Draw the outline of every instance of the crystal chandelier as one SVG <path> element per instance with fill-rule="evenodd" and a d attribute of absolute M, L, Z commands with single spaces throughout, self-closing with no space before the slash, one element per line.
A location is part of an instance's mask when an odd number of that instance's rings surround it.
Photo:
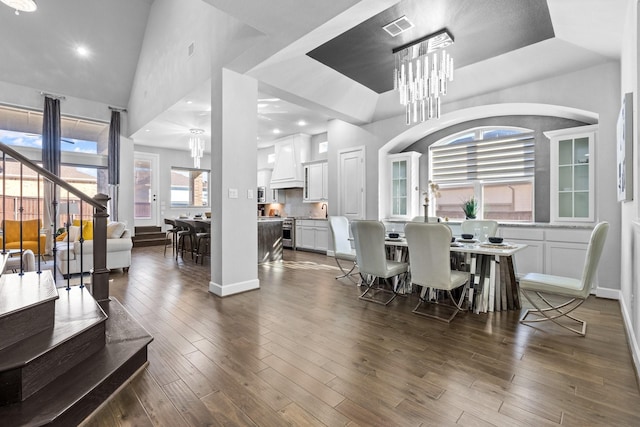
<path fill-rule="evenodd" d="M 400 103 L 406 107 L 406 124 L 421 122 L 434 118 L 439 118 L 441 110 L 441 95 L 446 95 L 448 82 L 453 80 L 453 58 L 444 50 L 455 41 L 446 29 L 433 34 L 397 48 L 392 51 L 395 56 L 394 78 L 394 90 L 398 90 L 400 97 Z"/>
<path fill-rule="evenodd" d="M 20 11 L 27 12 L 32 12 L 36 10 L 37 6 L 34 0 L 0 0 L 3 3 L 7 5 L 15 10 L 15 14 L 18 15 Z"/>
<path fill-rule="evenodd" d="M 201 135 L 204 133 L 204 129 L 190 129 L 191 135 L 189 139 L 189 145 L 192 157 L 194 161 L 194 168 L 200 169 L 200 160 L 203 156 L 204 152 L 204 140 Z"/>

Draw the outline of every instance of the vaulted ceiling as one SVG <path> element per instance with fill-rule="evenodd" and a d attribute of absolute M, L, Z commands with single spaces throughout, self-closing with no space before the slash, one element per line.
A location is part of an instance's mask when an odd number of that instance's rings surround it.
<path fill-rule="evenodd" d="M 278 137 L 270 132 L 276 121 L 284 134 L 301 131 L 296 123 L 304 114 L 307 121 L 322 124 L 329 118 L 338 118 L 355 123 L 364 123 L 402 113 L 393 92 L 389 92 L 392 77 L 389 68 L 391 48 L 446 27 L 454 34 L 455 44 L 451 50 L 456 62 L 456 78 L 447 99 L 454 100 L 572 70 L 619 58 L 624 18 L 630 0 L 402 0 L 336 0 L 329 2 L 306 0 L 239 1 L 235 0 L 180 0 L 205 2 L 264 34 L 271 49 L 257 49 L 236 67 L 259 80 L 262 99 L 272 99 L 259 112 L 260 131 L 263 142 Z M 11 9 L 0 3 L 0 82 L 100 102 L 119 107 L 127 106 L 148 19 L 155 19 L 153 0 L 39 0 L 37 13 L 15 15 Z M 175 145 L 175 137 L 162 138 L 162 134 L 170 135 L 177 127 L 188 128 L 194 120 L 207 127 L 206 104 L 210 94 L 209 81 L 195 92 L 186 94 L 180 101 L 136 132 L 136 142 L 143 139 L 147 128 L 160 135 L 144 143 L 166 146 Z M 389 39 L 378 27 L 406 14 L 417 25 L 398 40 Z M 82 59 L 73 52 L 78 45 L 87 45 L 91 53 Z M 321 131 L 316 125 L 309 133 Z"/>

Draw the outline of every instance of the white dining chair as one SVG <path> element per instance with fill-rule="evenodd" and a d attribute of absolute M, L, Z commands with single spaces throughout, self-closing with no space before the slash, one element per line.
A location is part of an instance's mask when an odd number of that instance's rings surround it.
<path fill-rule="evenodd" d="M 358 273 L 353 273 L 357 265 L 356 262 L 356 252 L 349 239 L 349 223 L 347 218 L 343 216 L 329 216 L 328 221 L 333 243 L 333 251 L 336 264 L 343 274 L 335 277 L 336 279 L 347 278 L 355 283 L 357 282 L 352 277 Z M 345 261 L 350 264 L 350 268 L 347 272 L 346 267 L 340 264 L 340 261 Z"/>
<path fill-rule="evenodd" d="M 361 278 L 361 284 L 367 287 L 365 292 L 360 295 L 360 299 L 386 305 L 395 299 L 400 283 L 405 283 L 409 264 L 403 262 L 387 260 L 385 246 L 385 228 L 382 222 L 367 220 L 353 220 L 351 224 L 351 231 L 355 242 L 356 260 Z M 383 301 L 376 299 L 375 295 L 380 292 L 390 293 L 391 297 Z M 402 275 L 402 279 L 390 284 L 388 279 Z M 378 279 L 383 279 L 384 283 L 380 284 Z"/>
<path fill-rule="evenodd" d="M 528 325 L 540 322 L 551 321 L 568 330 L 581 336 L 586 336 L 586 321 L 576 318 L 570 314 L 588 299 L 609 228 L 608 222 L 599 222 L 592 231 L 587 251 L 581 279 L 537 273 L 529 273 L 522 277 L 519 282 L 521 291 L 534 308 L 526 310 L 520 322 Z M 557 296 L 562 298 L 564 302 L 555 305 L 549 301 L 549 296 Z M 571 323 L 577 327 L 566 326 L 557 320 L 564 317 L 569 318 Z M 532 319 L 526 319 L 530 314 L 539 316 Z M 532 294 L 538 295 L 539 301 L 535 299 Z M 544 304 L 540 305 L 540 299 Z"/>
<path fill-rule="evenodd" d="M 474 234 L 477 238 L 486 233 L 486 237 L 495 237 L 497 233 L 498 229 L 498 222 L 494 220 L 464 220 L 461 224 L 462 234 Z"/>
<path fill-rule="evenodd" d="M 469 273 L 451 269 L 450 248 L 452 234 L 450 228 L 444 224 L 416 223 L 407 223 L 405 230 L 405 236 L 408 243 L 411 283 L 422 287 L 420 295 L 420 301 L 412 312 L 449 323 L 463 307 L 462 306 L 466 293 L 469 280 Z M 438 291 L 445 291 L 453 305 L 440 303 L 437 298 Z M 453 289 L 464 287 L 457 302 L 452 293 Z M 430 305 L 431 312 L 421 311 L 420 309 L 423 304 Z M 438 316 L 439 312 L 449 313 L 447 317 Z M 435 297 L 431 298 L 429 289 L 434 290 Z"/>

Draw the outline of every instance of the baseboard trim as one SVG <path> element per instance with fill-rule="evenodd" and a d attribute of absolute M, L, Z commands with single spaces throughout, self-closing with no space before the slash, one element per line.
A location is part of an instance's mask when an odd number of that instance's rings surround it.
<path fill-rule="evenodd" d="M 600 298 L 605 298 L 610 299 L 619 300 L 621 299 L 621 295 L 620 290 L 614 289 L 609 288 L 597 287 L 595 291 L 595 295 Z"/>
<path fill-rule="evenodd" d="M 619 290 L 619 298 L 622 315 L 629 344 L 630 349 L 632 354 L 632 358 L 634 362 L 635 372 L 638 383 L 640 383 L 640 348 L 633 332 L 632 321 L 625 302 L 623 294 Z"/>
<path fill-rule="evenodd" d="M 224 297 L 248 291 L 252 290 L 259 289 L 260 285 L 259 279 L 252 279 L 252 280 L 225 285 L 223 286 L 218 284 L 211 281 L 209 284 L 209 291 L 215 295 L 220 297 Z"/>

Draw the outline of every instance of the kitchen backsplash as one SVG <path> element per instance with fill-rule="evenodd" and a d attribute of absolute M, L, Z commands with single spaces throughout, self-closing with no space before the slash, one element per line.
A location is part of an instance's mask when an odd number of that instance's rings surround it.
<path fill-rule="evenodd" d="M 279 190 L 285 194 L 285 203 L 271 204 L 265 205 L 264 215 L 268 216 L 270 212 L 275 213 L 277 210 L 281 217 L 325 217 L 326 210 L 322 208 L 323 203 L 303 203 L 303 191 L 299 188 Z"/>

